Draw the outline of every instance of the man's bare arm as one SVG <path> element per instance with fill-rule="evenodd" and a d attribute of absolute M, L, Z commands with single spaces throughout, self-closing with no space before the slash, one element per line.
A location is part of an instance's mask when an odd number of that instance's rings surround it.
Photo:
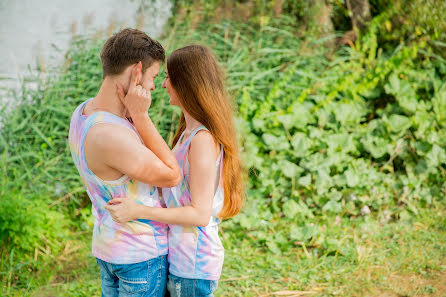
<path fill-rule="evenodd" d="M 179 175 L 177 176 L 172 169 L 168 167 L 149 149 L 142 144 L 135 134 L 126 128 L 111 124 L 97 124 L 88 132 L 85 142 L 87 162 L 94 160 L 95 164 L 103 164 L 114 170 L 145 183 L 161 187 L 172 187 L 179 183 Z"/>

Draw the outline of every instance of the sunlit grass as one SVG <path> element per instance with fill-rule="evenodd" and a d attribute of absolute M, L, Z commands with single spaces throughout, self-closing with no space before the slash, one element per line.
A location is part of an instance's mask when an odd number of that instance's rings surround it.
<path fill-rule="evenodd" d="M 381 224 L 373 217 L 360 218 L 352 221 L 347 219 L 338 220 L 334 217 L 320 218 L 312 222 L 319 228 L 321 236 L 340 243 L 334 250 L 316 251 L 318 245 L 306 246 L 299 243 L 285 252 L 274 253 L 258 244 L 255 238 L 236 236 L 223 226 L 223 243 L 226 249 L 224 270 L 215 296 L 301 296 L 375 296 L 418 296 L 424 294 L 428 296 L 441 296 L 445 293 L 443 281 L 446 274 L 446 246 L 442 243 L 446 235 L 445 207 L 439 205 L 435 208 L 424 211 L 418 216 L 408 221 L 398 221 Z M 27 289 L 11 290 L 12 296 L 100 296 L 99 269 L 90 253 L 89 242 L 91 233 L 79 234 L 78 240 L 67 242 L 68 247 L 50 267 L 42 271 L 50 276 L 48 280 L 49 284 L 33 285 Z M 274 232 L 280 232 L 280 224 L 275 227 Z"/>

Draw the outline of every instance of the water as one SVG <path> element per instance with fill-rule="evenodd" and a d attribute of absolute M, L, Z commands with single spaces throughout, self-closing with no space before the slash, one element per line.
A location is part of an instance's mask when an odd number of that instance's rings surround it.
<path fill-rule="evenodd" d="M 63 57 L 68 47 L 70 39 L 74 34 L 92 34 L 99 31 L 106 31 L 114 23 L 118 27 L 136 27 L 143 30 L 152 37 L 158 37 L 171 14 L 171 4 L 169 0 L 70 0 L 0 0 L 0 107 L 11 102 L 7 95 L 9 89 L 18 89 L 24 76 L 36 69 L 37 63 L 42 66 L 43 71 L 56 67 L 62 63 Z"/>

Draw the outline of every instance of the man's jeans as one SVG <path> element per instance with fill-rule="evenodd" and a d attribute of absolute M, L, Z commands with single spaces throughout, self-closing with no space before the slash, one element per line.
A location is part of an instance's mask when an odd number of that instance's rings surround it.
<path fill-rule="evenodd" d="M 113 264 L 97 259 L 97 262 L 101 271 L 101 277 L 102 297 L 148 297 L 150 296 L 163 297 L 166 290 L 168 264 L 167 261 L 167 254 L 147 261 L 133 264 Z"/>
<path fill-rule="evenodd" d="M 190 279 L 178 277 L 170 273 L 168 277 L 169 278 L 167 286 L 171 297 L 188 297 L 192 296 L 199 297 L 214 297 L 213 292 L 217 289 L 218 281 L 199 279 Z"/>

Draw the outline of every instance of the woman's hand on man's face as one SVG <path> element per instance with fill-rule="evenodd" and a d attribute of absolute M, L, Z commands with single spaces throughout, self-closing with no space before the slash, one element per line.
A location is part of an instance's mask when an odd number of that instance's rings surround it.
<path fill-rule="evenodd" d="M 138 207 L 142 206 L 133 200 L 134 199 L 125 198 L 114 198 L 109 201 L 105 207 L 110 213 L 114 221 L 122 224 L 130 221 L 138 219 L 137 215 Z"/>
<path fill-rule="evenodd" d="M 121 84 L 117 82 L 117 94 L 119 98 L 128 111 L 130 115 L 133 119 L 142 114 L 147 114 L 150 107 L 152 101 L 151 96 L 150 90 L 145 90 L 142 86 L 136 84 L 141 80 L 142 74 L 142 63 L 138 61 L 138 64 L 134 66 L 131 76 L 129 88 L 127 94 L 124 93 L 124 90 Z"/>

